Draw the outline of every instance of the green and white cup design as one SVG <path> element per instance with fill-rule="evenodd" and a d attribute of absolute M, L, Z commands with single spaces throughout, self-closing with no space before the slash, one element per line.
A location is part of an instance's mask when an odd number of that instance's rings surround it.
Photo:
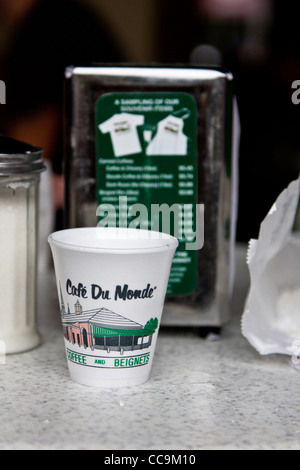
<path fill-rule="evenodd" d="M 164 303 L 173 258 L 178 245 L 177 239 L 169 235 L 151 231 L 122 228 L 95 228 L 65 229 L 48 236 L 53 256 L 68 365 L 72 380 L 85 385 L 100 387 L 127 387 L 142 384 L 149 379 Z"/>

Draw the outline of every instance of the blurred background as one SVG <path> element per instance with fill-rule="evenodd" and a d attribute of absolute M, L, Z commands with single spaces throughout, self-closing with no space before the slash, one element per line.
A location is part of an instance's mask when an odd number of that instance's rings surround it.
<path fill-rule="evenodd" d="M 300 78 L 299 6 L 296 2 L 276 0 L 147 0 L 0 0 L 0 79 L 5 81 L 7 90 L 6 105 L 0 105 L 0 132 L 43 148 L 53 170 L 54 193 L 56 212 L 56 227 L 60 228 L 63 203 L 62 154 L 62 86 L 65 66 L 93 62 L 175 63 L 188 63 L 192 59 L 207 65 L 221 65 L 233 73 L 240 112 L 242 134 L 240 147 L 239 212 L 237 234 L 238 241 L 247 241 L 258 234 L 259 226 L 277 196 L 300 171 L 300 107 L 292 103 L 292 83 Z"/>

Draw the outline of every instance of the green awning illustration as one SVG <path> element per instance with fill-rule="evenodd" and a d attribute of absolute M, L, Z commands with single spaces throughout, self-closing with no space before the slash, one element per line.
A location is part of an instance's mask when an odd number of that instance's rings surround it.
<path fill-rule="evenodd" d="M 148 336 L 154 333 L 158 325 L 158 318 L 153 319 L 153 318 L 148 321 L 144 328 L 136 329 L 122 329 L 116 328 L 112 329 L 99 326 L 93 325 L 93 337 L 124 336 Z"/>

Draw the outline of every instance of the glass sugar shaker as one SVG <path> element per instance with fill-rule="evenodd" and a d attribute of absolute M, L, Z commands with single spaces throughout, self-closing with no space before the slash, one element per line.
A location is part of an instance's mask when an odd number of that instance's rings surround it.
<path fill-rule="evenodd" d="M 42 150 L 7 137 L 0 136 L 0 304 L 0 347 L 8 354 L 23 352 L 38 347 L 40 340 L 37 325 L 37 263 L 39 190 L 40 174 L 45 168 Z"/>

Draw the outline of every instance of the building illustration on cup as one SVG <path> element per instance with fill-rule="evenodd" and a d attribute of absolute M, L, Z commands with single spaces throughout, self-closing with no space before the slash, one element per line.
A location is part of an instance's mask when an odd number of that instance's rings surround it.
<path fill-rule="evenodd" d="M 118 352 L 123 356 L 124 351 L 135 351 L 147 349 L 151 346 L 153 335 L 158 327 L 158 318 L 150 318 L 144 326 L 112 311 L 102 307 L 84 311 L 78 299 L 74 307 L 75 311 L 72 314 L 69 307 L 66 309 L 61 290 L 60 292 L 60 307 L 65 339 L 69 342 L 85 349 L 89 348 L 91 351 L 98 350 L 104 350 L 109 354 L 111 351 Z"/>

